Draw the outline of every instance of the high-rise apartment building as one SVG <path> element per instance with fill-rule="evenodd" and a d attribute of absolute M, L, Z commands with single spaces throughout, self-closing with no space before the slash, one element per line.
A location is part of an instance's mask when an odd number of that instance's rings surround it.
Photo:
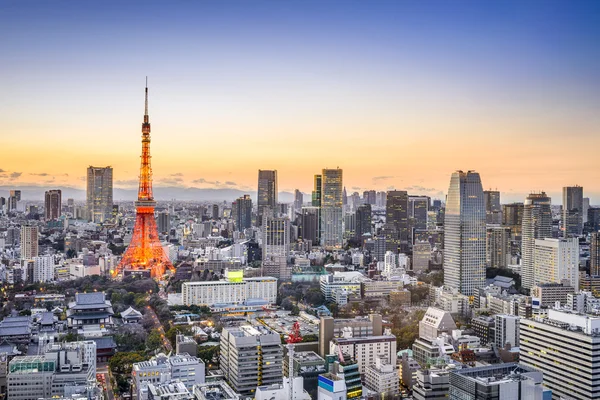
<path fill-rule="evenodd" d="M 244 396 L 252 396 L 257 386 L 283 383 L 283 349 L 281 343 L 281 338 L 279 334 L 263 326 L 240 325 L 240 326 L 223 328 L 220 341 L 220 367 L 225 378 L 234 390 Z"/>
<path fill-rule="evenodd" d="M 45 192 L 45 220 L 53 220 L 57 219 L 61 216 L 61 212 L 62 196 L 61 190 L 50 190 Z"/>
<path fill-rule="evenodd" d="M 21 246 L 21 259 L 25 259 L 29 260 L 34 258 L 38 256 L 38 226 L 31 226 L 23 225 L 20 232 Z"/>
<path fill-rule="evenodd" d="M 544 385 L 551 390 L 553 399 L 566 399 L 581 400 L 600 399 L 600 392 L 598 388 L 598 371 L 600 371 L 600 317 L 574 313 L 560 310 L 550 309 L 546 315 L 530 319 L 520 318 L 520 363 L 536 370 L 543 372 Z"/>
<path fill-rule="evenodd" d="M 87 202 L 86 202 L 88 217 L 92 222 L 101 223 L 111 219 L 112 215 L 113 199 L 113 171 L 112 167 L 97 167 L 89 166 L 87 170 Z"/>
<path fill-rule="evenodd" d="M 567 238 L 569 237 L 582 235 L 583 229 L 583 188 L 579 186 L 575 186 L 571 187 L 563 187 L 563 203 L 561 223 L 562 222 L 563 237 Z"/>
<path fill-rule="evenodd" d="M 500 191 L 488 190 L 484 192 L 484 199 L 486 214 L 486 224 L 500 224 L 502 221 L 502 208 L 500 202 Z"/>
<path fill-rule="evenodd" d="M 485 285 L 486 243 L 486 217 L 483 190 L 479 173 L 472 171 L 457 171 L 452 174 L 446 203 L 444 223 L 444 285 L 458 289 L 463 295 L 474 295 L 475 289 Z"/>
<path fill-rule="evenodd" d="M 234 220 L 235 226 L 237 231 L 242 231 L 252 226 L 252 201 L 250 195 L 244 195 L 232 203 L 232 216 Z"/>
<path fill-rule="evenodd" d="M 535 262 L 534 258 L 535 252 L 535 240 L 552 237 L 552 223 L 551 200 L 544 191 L 540 193 L 532 193 L 527 197 L 524 205 L 522 223 L 522 230 L 521 253 L 522 258 L 521 265 L 522 287 L 526 289 L 531 289 L 535 281 Z"/>
<path fill-rule="evenodd" d="M 408 250 L 409 236 L 409 227 L 408 206 L 409 208 L 408 193 L 405 191 L 388 191 L 386 203 L 386 221 L 385 225 L 386 249 L 395 253 L 406 253 Z"/>
<path fill-rule="evenodd" d="M 536 239 L 534 246 L 534 284 L 553 283 L 561 283 L 565 280 L 569 282 L 569 286 L 579 289 L 579 244 L 577 238 L 559 239 L 549 238 L 543 239 Z"/>
<path fill-rule="evenodd" d="M 290 248 L 290 220 L 286 217 L 282 218 L 274 217 L 270 215 L 263 215 L 262 238 L 262 248 L 263 276 L 273 276 L 282 279 L 291 279 L 291 269 L 287 264 Z"/>
<path fill-rule="evenodd" d="M 495 343 L 498 348 L 504 348 L 505 345 L 509 343 L 513 347 L 518 347 L 520 342 L 519 335 L 519 317 L 514 315 L 498 314 L 494 315 Z"/>
<path fill-rule="evenodd" d="M 486 227 L 486 263 L 488 267 L 497 268 L 505 268 L 509 265 L 511 257 L 511 249 L 510 245 L 511 235 L 511 228 L 506 226 L 492 225 Z"/>
<path fill-rule="evenodd" d="M 277 170 L 259 170 L 258 175 L 258 187 L 257 210 L 257 217 L 256 222 L 259 227 L 263 225 L 263 217 L 265 209 L 269 209 L 273 212 L 275 212 L 278 201 Z"/>
<path fill-rule="evenodd" d="M 323 169 L 322 173 L 321 188 L 321 198 L 320 202 L 321 212 L 321 245 L 327 248 L 341 248 L 343 244 L 343 203 L 342 199 L 343 183 L 343 173 L 342 169 L 337 168 L 335 169 Z"/>
<path fill-rule="evenodd" d="M 590 275 L 595 276 L 600 276 L 600 232 L 594 232 L 591 234 L 590 249 Z"/>

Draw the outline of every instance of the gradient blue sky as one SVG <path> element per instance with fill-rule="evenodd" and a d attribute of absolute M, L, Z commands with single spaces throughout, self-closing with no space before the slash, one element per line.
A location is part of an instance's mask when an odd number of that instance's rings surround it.
<path fill-rule="evenodd" d="M 114 166 L 116 186 L 130 187 L 137 178 L 144 77 L 150 78 L 153 165 L 156 185 L 256 188 L 257 169 L 278 169 L 280 190 L 311 189 L 313 174 L 325 167 L 341 166 L 347 191 L 396 188 L 440 197 L 447 189 L 452 170 L 473 168 L 481 173 L 484 186 L 501 189 L 505 200 L 520 200 L 529 190 L 547 190 L 558 204 L 561 186 L 578 184 L 600 204 L 600 1 L 217 1 L 135 2 L 3 1 L 0 5 L 0 138 L 0 185 L 36 184 L 81 186 L 87 164 Z"/>

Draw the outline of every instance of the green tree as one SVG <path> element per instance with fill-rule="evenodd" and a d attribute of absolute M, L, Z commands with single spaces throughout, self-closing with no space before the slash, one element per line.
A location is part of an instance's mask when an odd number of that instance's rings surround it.
<path fill-rule="evenodd" d="M 134 363 L 144 361 L 147 359 L 142 353 L 138 352 L 118 352 L 109 360 L 109 366 L 113 374 L 119 374 L 130 375 Z"/>
<path fill-rule="evenodd" d="M 163 340 L 160 333 L 157 329 L 153 329 L 148 336 L 147 340 L 146 341 L 146 346 L 149 351 L 153 351 L 158 349 L 161 348 Z"/>

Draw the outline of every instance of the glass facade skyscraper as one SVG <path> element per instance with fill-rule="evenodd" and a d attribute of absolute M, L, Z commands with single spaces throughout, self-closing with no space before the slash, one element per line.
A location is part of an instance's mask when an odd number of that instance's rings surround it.
<path fill-rule="evenodd" d="M 99 224 L 111 219 L 112 215 L 113 199 L 113 171 L 112 167 L 97 167 L 89 166 L 87 170 L 87 203 L 88 219 Z"/>
<path fill-rule="evenodd" d="M 469 295 L 474 294 L 475 289 L 485 285 L 486 241 L 486 216 L 483 191 L 480 177 L 478 173 L 473 171 L 457 171 L 452 174 L 446 204 L 444 224 L 445 233 L 444 240 L 444 285 L 458 289 L 462 294 Z"/>
<path fill-rule="evenodd" d="M 534 272 L 534 266 L 535 240 L 552 237 L 552 223 L 551 200 L 544 191 L 540 193 L 532 193 L 527 197 L 524 205 L 522 221 L 522 233 L 521 254 L 522 258 L 521 267 L 522 287 L 526 289 L 531 289 L 535 281 Z"/>

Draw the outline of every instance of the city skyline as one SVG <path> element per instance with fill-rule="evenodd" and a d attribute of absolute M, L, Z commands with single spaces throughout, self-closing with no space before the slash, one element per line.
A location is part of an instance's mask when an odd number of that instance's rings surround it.
<path fill-rule="evenodd" d="M 600 174 L 594 152 L 600 145 L 599 87 L 600 52 L 594 42 L 599 26 L 600 6 L 594 2 L 547 2 L 543 10 L 531 3 L 508 2 L 468 3 L 458 11 L 440 1 L 429 4 L 380 2 L 371 7 L 356 2 L 320 4 L 307 1 L 301 9 L 260 1 L 251 8 L 240 3 L 185 5 L 171 8 L 151 3 L 146 7 L 81 5 L 57 6 L 40 3 L 6 8 L 0 14 L 0 32 L 14 39 L 2 45 L 9 62 L 1 67 L 0 82 L 6 94 L 0 113 L 6 135 L 0 168 L 0 187 L 13 188 L 34 185 L 50 189 L 68 187 L 85 188 L 85 168 L 90 165 L 111 165 L 114 169 L 114 188 L 137 188 L 138 154 L 139 88 L 147 74 L 153 92 L 155 187 L 187 187 L 236 189 L 255 193 L 258 169 L 277 169 L 280 192 L 311 191 L 314 174 L 324 168 L 343 168 L 348 192 L 396 189 L 443 199 L 451 172 L 461 169 L 480 172 L 484 189 L 499 189 L 503 202 L 522 201 L 530 191 L 545 191 L 560 205 L 562 187 L 580 185 L 593 204 L 600 202 Z M 140 32 L 141 23 L 151 23 L 156 29 L 144 35 Z"/>

